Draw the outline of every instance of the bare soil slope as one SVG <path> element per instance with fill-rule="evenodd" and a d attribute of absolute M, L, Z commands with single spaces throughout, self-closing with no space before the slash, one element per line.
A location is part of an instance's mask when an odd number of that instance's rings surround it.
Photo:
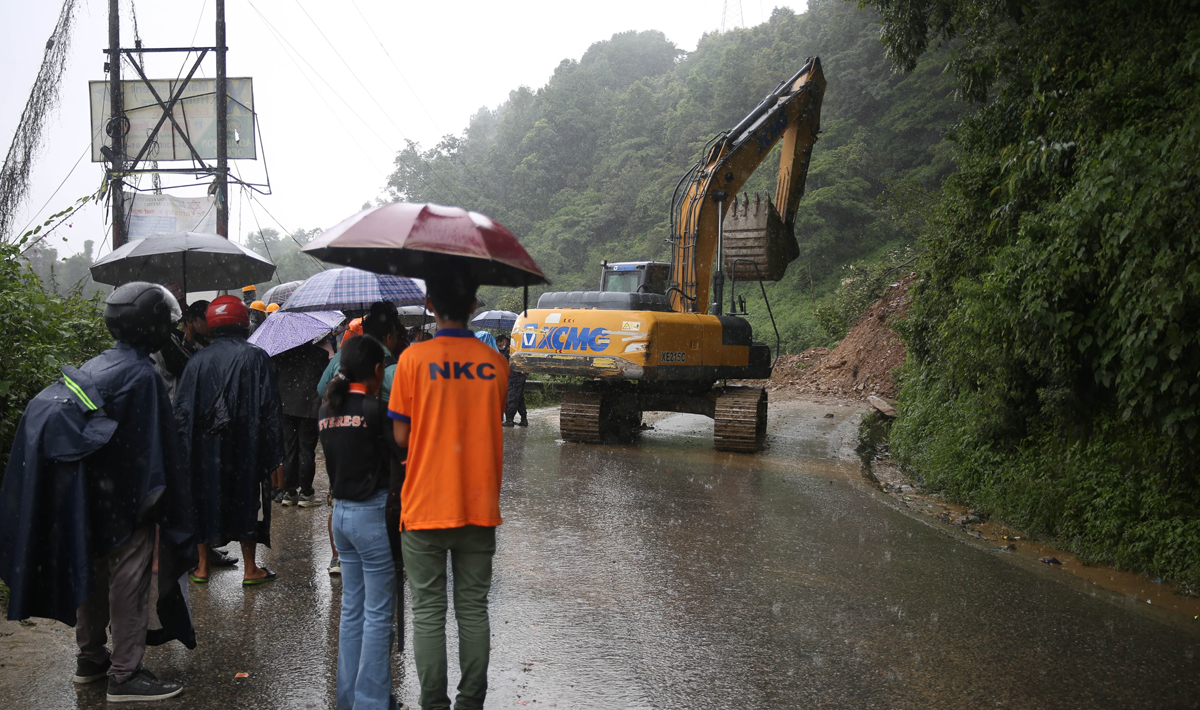
<path fill-rule="evenodd" d="M 914 278 L 910 275 L 890 287 L 879 301 L 873 304 L 832 351 L 825 348 L 812 348 L 798 355 L 784 355 L 777 362 L 771 379 L 754 383 L 765 385 L 769 391 L 783 395 L 795 394 L 863 401 L 872 395 L 888 398 L 896 396 L 897 384 L 892 372 L 905 361 L 906 347 L 891 325 L 894 320 L 905 316 L 909 302 L 908 290 Z"/>

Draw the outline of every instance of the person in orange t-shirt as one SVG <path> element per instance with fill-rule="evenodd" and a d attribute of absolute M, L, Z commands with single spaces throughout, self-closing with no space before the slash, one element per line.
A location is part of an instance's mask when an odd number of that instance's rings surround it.
<path fill-rule="evenodd" d="M 499 506 L 503 453 L 502 421 L 509 373 L 507 362 L 499 352 L 476 339 L 465 323 L 476 306 L 476 286 L 461 277 L 427 281 L 427 306 L 435 315 L 438 331 L 433 339 L 412 345 L 403 352 L 396 366 L 388 407 L 397 444 L 408 449 L 407 474 L 402 488 L 400 525 L 403 559 L 413 597 L 413 654 L 421 687 L 420 704 L 423 710 L 448 710 L 446 642 L 446 557 L 449 552 L 455 581 L 455 607 L 459 636 L 461 678 L 455 705 L 458 710 L 482 710 L 486 693 L 491 640 L 487 598 L 490 590 L 496 527 L 502 523 Z"/>

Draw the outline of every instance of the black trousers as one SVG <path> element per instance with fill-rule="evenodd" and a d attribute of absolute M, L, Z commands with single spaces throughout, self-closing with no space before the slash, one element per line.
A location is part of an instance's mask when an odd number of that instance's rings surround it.
<path fill-rule="evenodd" d="M 285 489 L 291 492 L 298 492 L 310 496 L 313 492 L 313 481 L 316 473 L 315 452 L 319 440 L 318 431 L 318 420 L 314 418 L 300 417 L 284 414 L 283 425 L 285 452 L 285 459 L 283 464 Z"/>

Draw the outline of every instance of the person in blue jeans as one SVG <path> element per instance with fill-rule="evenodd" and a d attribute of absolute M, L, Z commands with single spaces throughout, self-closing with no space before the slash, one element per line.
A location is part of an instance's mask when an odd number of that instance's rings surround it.
<path fill-rule="evenodd" d="M 392 438 L 384 403 L 376 396 L 384 376 L 384 347 L 371 336 L 366 335 L 349 340 L 342 352 L 338 377 L 333 379 L 318 417 L 319 435 L 325 454 L 334 503 L 332 531 L 341 567 L 342 599 L 337 667 L 336 702 L 337 710 L 386 710 L 407 707 L 392 699 L 391 651 L 397 588 L 397 576 L 384 514 L 391 482 Z"/>

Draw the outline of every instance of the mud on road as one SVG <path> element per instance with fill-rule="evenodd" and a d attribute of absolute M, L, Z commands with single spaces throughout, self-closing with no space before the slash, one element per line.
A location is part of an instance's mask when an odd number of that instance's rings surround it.
<path fill-rule="evenodd" d="M 858 411 L 854 406 L 793 401 L 773 403 L 767 451 L 755 456 L 712 451 L 710 421 L 687 415 L 663 415 L 632 445 L 568 445 L 557 438 L 556 409 L 531 413 L 531 427 L 506 430 L 506 465 L 492 602 L 493 650 L 487 708 L 1094 708 L 1195 707 L 1200 696 L 1200 630 L 1035 562 L 1027 565 L 946 534 L 942 525 L 894 509 L 892 499 L 863 482 L 853 452 Z M 259 558 L 282 576 L 272 585 L 243 590 L 240 571 L 217 572 L 208 587 L 190 589 L 200 646 L 190 653 L 176 644 L 150 650 L 145 663 L 160 676 L 185 682 L 185 693 L 162 708 L 332 708 L 339 586 L 327 576 L 326 508 L 276 510 L 276 547 Z M 6 621 L 0 641 L 0 707 L 98 708 L 104 705 L 103 684 L 73 688 L 73 632 L 50 622 L 25 627 Z M 407 650 L 394 658 L 397 694 L 415 708 L 418 686 Z M 457 654 L 451 628 L 449 656 Z"/>

